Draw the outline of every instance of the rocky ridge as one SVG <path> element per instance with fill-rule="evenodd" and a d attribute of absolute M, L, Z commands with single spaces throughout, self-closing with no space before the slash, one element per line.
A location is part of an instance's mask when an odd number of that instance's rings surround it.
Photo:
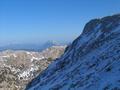
<path fill-rule="evenodd" d="M 53 46 L 49 48 L 45 50 L 44 50 L 41 52 L 37 52 L 21 51 L 5 50 L 7 51 L 0 52 L 0 90 L 24 90 L 27 83 L 37 76 L 39 73 L 46 69 L 51 62 L 55 59 L 61 56 L 63 53 L 66 46 Z"/>

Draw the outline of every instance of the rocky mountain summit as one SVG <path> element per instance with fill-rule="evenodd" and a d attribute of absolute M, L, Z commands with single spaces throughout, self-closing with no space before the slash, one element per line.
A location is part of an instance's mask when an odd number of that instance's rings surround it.
<path fill-rule="evenodd" d="M 27 85 L 26 90 L 120 90 L 120 14 L 116 14 L 118 15 L 109 16 L 102 18 L 98 19 L 94 19 L 87 23 L 84 29 L 82 34 L 66 49 L 64 54 L 58 59 L 57 59 L 44 71 L 36 78 L 34 79 Z"/>
<path fill-rule="evenodd" d="M 53 46 L 49 48 L 45 50 L 44 50 L 41 52 L 34 52 L 30 51 L 32 52 L 26 51 L 16 51 L 8 50 L 1 52 L 0 53 L 0 90 L 24 90 L 26 86 L 26 84 L 27 84 L 41 72 L 46 69 L 51 62 L 55 59 L 61 56 L 63 53 L 66 46 Z"/>

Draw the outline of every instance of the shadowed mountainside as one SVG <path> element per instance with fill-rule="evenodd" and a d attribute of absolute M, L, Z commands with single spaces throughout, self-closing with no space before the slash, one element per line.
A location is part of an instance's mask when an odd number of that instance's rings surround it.
<path fill-rule="evenodd" d="M 87 23 L 84 29 L 82 34 L 66 49 L 64 54 L 60 58 L 56 60 L 43 72 L 36 78 L 29 83 L 26 89 L 27 90 L 120 90 L 120 14 L 116 14 L 118 15 L 109 16 L 99 19 L 94 19 Z"/>

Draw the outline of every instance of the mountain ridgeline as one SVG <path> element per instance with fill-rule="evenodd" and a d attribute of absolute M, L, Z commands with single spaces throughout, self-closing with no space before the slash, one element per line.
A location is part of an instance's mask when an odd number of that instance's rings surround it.
<path fill-rule="evenodd" d="M 120 14 L 116 14 L 118 15 L 109 16 L 99 19 L 94 19 L 87 23 L 84 29 L 82 34 L 75 40 L 74 40 L 72 44 L 67 47 L 64 54 L 58 59 L 57 59 L 51 64 L 50 64 L 48 68 L 41 73 L 38 77 L 34 79 L 27 85 L 26 90 L 120 90 Z"/>
<path fill-rule="evenodd" d="M 53 46 L 63 46 L 67 44 L 67 42 L 63 43 L 58 43 L 55 41 L 48 41 L 44 43 L 37 43 L 31 44 L 33 43 L 29 44 L 31 43 L 27 44 L 12 44 L 1 46 L 0 47 L 0 51 L 11 50 L 15 50 L 16 51 L 20 50 L 29 51 L 40 52 L 44 50 Z"/>

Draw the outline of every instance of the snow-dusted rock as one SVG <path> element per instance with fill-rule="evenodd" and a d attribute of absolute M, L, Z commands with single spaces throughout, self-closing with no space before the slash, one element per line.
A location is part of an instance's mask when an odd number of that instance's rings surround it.
<path fill-rule="evenodd" d="M 66 49 L 64 55 L 58 59 L 53 62 L 53 63 L 49 65 L 49 67 L 36 78 L 31 81 L 26 88 L 26 90 L 120 90 L 120 16 L 119 14 L 117 15 L 109 16 L 104 18 L 91 20 L 91 21 L 87 23 L 84 29 L 82 34 Z"/>
<path fill-rule="evenodd" d="M 25 87 L 27 83 L 37 76 L 39 73 L 46 69 L 51 62 L 58 57 L 60 57 L 64 51 L 64 50 L 66 46 L 56 46 L 49 48 L 47 50 L 43 50 L 42 52 L 34 52 L 30 51 L 32 52 L 24 51 L 15 51 L 9 50 L 1 52 L 0 53 L 0 90 L 24 90 Z"/>

